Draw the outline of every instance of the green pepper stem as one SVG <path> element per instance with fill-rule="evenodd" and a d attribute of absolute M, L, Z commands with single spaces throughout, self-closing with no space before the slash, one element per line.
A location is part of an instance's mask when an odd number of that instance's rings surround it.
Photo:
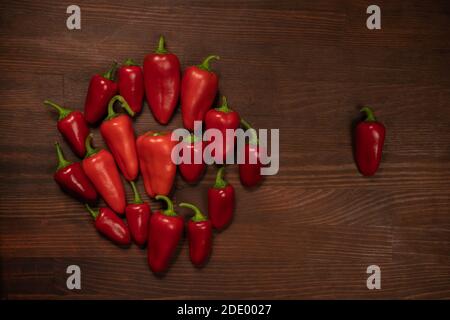
<path fill-rule="evenodd" d="M 220 189 L 226 187 L 228 183 L 227 182 L 227 181 L 223 179 L 224 172 L 225 170 L 225 166 L 223 166 L 218 170 L 215 181 L 214 188 L 216 188 Z"/>
<path fill-rule="evenodd" d="M 218 111 L 226 113 L 234 111 L 228 107 L 227 99 L 224 95 L 222 98 L 222 105 L 219 107 L 215 109 Z"/>
<path fill-rule="evenodd" d="M 134 181 L 130 181 L 130 184 L 132 188 L 134 195 L 134 204 L 142 204 L 143 202 L 137 189 L 136 185 L 135 185 Z"/>
<path fill-rule="evenodd" d="M 57 171 L 70 165 L 73 162 L 71 162 L 66 159 L 65 158 L 62 150 L 58 142 L 55 142 L 56 151 L 57 155 L 58 162 Z"/>
<path fill-rule="evenodd" d="M 248 130 L 252 130 L 251 133 L 251 135 L 249 143 L 254 145 L 258 145 L 259 143 L 258 136 L 257 138 L 256 130 L 250 125 L 251 124 L 244 119 L 242 117 L 240 121 L 241 123 L 241 124 L 244 128 L 244 129 Z"/>
<path fill-rule="evenodd" d="M 117 61 L 114 61 L 113 64 L 109 70 L 103 74 L 103 77 L 109 80 L 114 80 L 115 72 L 117 68 L 118 64 Z"/>
<path fill-rule="evenodd" d="M 194 215 L 191 219 L 192 221 L 197 222 L 206 221 L 207 219 L 205 215 L 203 215 L 199 208 L 192 204 L 188 203 L 180 203 L 179 206 L 181 207 L 188 208 L 193 210 L 195 214 Z"/>
<path fill-rule="evenodd" d="M 65 108 L 49 100 L 45 100 L 44 103 L 44 104 L 52 107 L 57 110 L 59 114 L 59 119 L 57 120 L 61 120 L 68 116 L 72 111 L 72 110 Z"/>
<path fill-rule="evenodd" d="M 86 209 L 91 215 L 94 219 L 95 220 L 97 219 L 99 212 L 98 208 L 97 210 L 92 209 L 89 205 L 89 204 L 86 203 L 85 206 Z"/>
<path fill-rule="evenodd" d="M 368 107 L 363 107 L 360 111 L 360 112 L 364 112 L 366 114 L 366 118 L 365 121 L 371 122 L 376 121 L 376 119 L 375 117 L 372 109 Z"/>
<path fill-rule="evenodd" d="M 211 71 L 210 66 L 209 64 L 212 59 L 219 60 L 220 60 L 220 57 L 216 55 L 210 55 L 199 65 L 197 67 L 203 70 L 210 71 Z"/>
<path fill-rule="evenodd" d="M 119 114 L 114 111 L 114 103 L 117 101 L 121 102 L 120 103 L 122 108 L 125 109 L 128 114 L 129 114 L 132 118 L 135 114 L 126 101 L 122 96 L 118 95 L 117 95 L 112 98 L 111 99 L 108 104 L 108 114 L 105 120 L 109 120 L 117 116 Z"/>
<path fill-rule="evenodd" d="M 129 58 L 128 59 L 124 61 L 123 66 L 138 66 L 138 65 L 133 59 Z"/>
<path fill-rule="evenodd" d="M 154 198 L 157 200 L 161 200 L 165 201 L 167 205 L 167 209 L 162 211 L 164 215 L 169 216 L 175 216 L 177 215 L 175 211 L 174 210 L 173 202 L 167 197 L 162 195 L 158 195 Z"/>
<path fill-rule="evenodd" d="M 183 142 L 189 144 L 191 144 L 199 141 L 199 138 L 195 136 L 195 135 L 191 133 L 192 134 L 187 135 L 183 138 Z"/>
<path fill-rule="evenodd" d="M 168 53 L 168 52 L 165 47 L 165 40 L 163 35 L 160 35 L 159 41 L 158 42 L 158 46 L 156 50 L 155 49 L 155 53 L 160 54 L 164 54 Z"/>
<path fill-rule="evenodd" d="M 86 152 L 85 159 L 93 155 L 98 152 L 100 151 L 92 146 L 92 141 L 93 137 L 91 133 L 90 135 L 88 135 L 85 142 Z"/>

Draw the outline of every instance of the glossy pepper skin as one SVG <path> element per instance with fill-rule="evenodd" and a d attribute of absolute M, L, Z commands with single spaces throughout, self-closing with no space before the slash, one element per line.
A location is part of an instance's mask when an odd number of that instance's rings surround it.
<path fill-rule="evenodd" d="M 206 113 L 205 119 L 205 123 L 206 129 L 216 129 L 220 130 L 225 141 L 221 142 L 218 149 L 213 151 L 212 156 L 216 157 L 217 159 L 221 160 L 220 164 L 225 163 L 227 154 L 234 148 L 234 145 L 227 144 L 226 139 L 226 129 L 236 130 L 240 125 L 240 118 L 239 114 L 235 111 L 231 110 L 228 106 L 227 100 L 224 95 L 223 101 L 221 106 L 217 108 L 211 109 Z"/>
<path fill-rule="evenodd" d="M 117 94 L 118 90 L 118 86 L 116 82 L 113 81 L 115 71 L 117 67 L 117 63 L 114 63 L 111 69 L 106 72 L 103 76 L 97 74 L 92 77 L 90 81 L 86 98 L 85 103 L 84 113 L 86 119 L 89 124 L 95 124 L 102 119 L 105 115 L 107 110 L 107 106 L 112 97 Z"/>
<path fill-rule="evenodd" d="M 218 90 L 218 78 L 216 74 L 211 71 L 209 64 L 212 59 L 219 59 L 219 56 L 211 55 L 206 58 L 201 65 L 188 67 L 185 71 L 182 79 L 181 88 L 181 107 L 183 124 L 186 129 L 193 131 L 194 129 L 194 121 L 203 121 L 206 113 L 211 106 L 214 100 Z"/>
<path fill-rule="evenodd" d="M 119 93 L 127 102 L 134 113 L 140 113 L 142 109 L 144 96 L 144 78 L 142 68 L 138 65 L 131 59 L 127 59 L 123 64 L 118 70 L 118 89 Z"/>
<path fill-rule="evenodd" d="M 381 161 L 382 153 L 385 137 L 385 128 L 383 124 L 377 121 L 371 109 L 367 107 L 361 108 L 361 111 L 366 113 L 366 120 L 357 124 L 355 131 L 355 158 L 359 171 L 365 176 L 371 176 L 375 174 Z"/>
<path fill-rule="evenodd" d="M 73 111 L 69 109 L 63 107 L 49 100 L 47 100 L 43 103 L 56 109 L 59 113 L 59 118 L 57 123 L 57 127 L 60 132 L 67 142 L 73 151 L 78 157 L 83 158 L 86 152 L 85 143 L 86 138 L 89 134 L 90 130 L 89 129 L 86 121 L 83 114 L 78 111 Z"/>
<path fill-rule="evenodd" d="M 97 210 L 93 210 L 87 203 L 86 206 L 87 211 L 91 214 L 95 221 L 94 225 L 97 230 L 106 237 L 110 240 L 119 245 L 128 245 L 131 243 L 131 239 L 130 234 L 128 228 L 124 222 L 110 209 L 106 207 L 101 207 Z"/>
<path fill-rule="evenodd" d="M 178 206 L 192 209 L 195 213 L 195 214 L 190 220 L 187 224 L 187 231 L 189 242 L 189 247 L 190 257 L 191 261 L 195 266 L 200 267 L 204 265 L 209 257 L 211 253 L 212 245 L 212 227 L 211 223 L 201 212 L 197 207 L 191 204 L 187 203 L 180 203 Z"/>
<path fill-rule="evenodd" d="M 164 37 L 160 36 L 158 47 L 154 53 L 146 55 L 143 65 L 144 71 L 145 89 L 147 102 L 152 113 L 155 119 L 162 124 L 167 124 L 171 118 L 178 102 L 180 91 L 180 63 L 178 57 L 174 54 L 168 52 L 165 48 Z"/>
<path fill-rule="evenodd" d="M 109 152 L 104 149 L 100 150 L 94 149 L 91 145 L 92 136 L 88 136 L 86 140 L 86 145 L 87 153 L 85 158 L 82 162 L 82 167 L 88 177 L 102 197 L 111 209 L 120 214 L 124 213 L 126 204 L 124 188 L 116 165 L 113 156 Z"/>
<path fill-rule="evenodd" d="M 181 156 L 183 156 L 185 150 L 190 153 L 191 163 L 184 163 L 179 164 L 179 167 L 181 175 L 185 181 L 192 184 L 198 182 L 206 168 L 206 165 L 203 160 L 203 151 L 204 145 L 202 140 L 191 134 L 183 139 L 183 148 L 180 153 Z M 197 158 L 202 162 L 197 164 L 194 161 Z"/>
<path fill-rule="evenodd" d="M 235 192 L 233 186 L 226 182 L 223 178 L 223 174 L 225 167 L 221 167 L 218 171 L 216 179 L 215 185 L 208 190 L 208 215 L 213 227 L 216 229 L 221 230 L 230 224 L 233 217 L 234 208 L 235 204 Z"/>
<path fill-rule="evenodd" d="M 261 146 L 259 146 L 256 131 L 252 131 L 252 135 L 250 141 L 244 145 L 244 150 L 245 162 L 238 165 L 239 169 L 239 175 L 241 184 L 247 187 L 253 187 L 261 183 L 263 176 L 261 175 L 261 171 L 262 165 L 260 159 Z M 242 119 L 241 120 L 242 126 L 247 130 L 254 130 L 249 123 Z"/>
<path fill-rule="evenodd" d="M 150 131 L 138 137 L 136 144 L 138 155 L 140 168 L 142 175 L 146 191 L 149 196 L 153 198 L 157 195 L 168 195 L 172 188 L 176 172 L 176 166 L 172 161 L 171 157 L 172 149 L 176 146 L 177 142 L 171 140 L 171 132 L 161 133 Z"/>
<path fill-rule="evenodd" d="M 131 118 L 125 114 L 119 114 L 114 111 L 114 102 L 119 101 L 121 105 L 131 117 L 135 115 L 128 104 L 122 96 L 116 95 L 110 101 L 108 107 L 108 115 L 102 123 L 100 127 L 100 131 L 117 164 L 125 178 L 129 181 L 135 180 L 138 174 L 139 167 L 136 148 L 135 136 Z"/>
<path fill-rule="evenodd" d="M 141 198 L 134 182 L 130 181 L 131 186 L 133 190 L 134 196 L 134 202 L 128 203 L 125 210 L 126 214 L 126 217 L 132 238 L 137 245 L 142 246 L 147 242 L 148 237 L 149 223 L 151 215 L 151 209 L 148 203 L 144 203 Z"/>
<path fill-rule="evenodd" d="M 54 174 L 54 179 L 63 190 L 78 199 L 84 202 L 92 203 L 96 201 L 98 196 L 94 187 L 83 170 L 79 162 L 73 163 L 65 159 L 60 145 L 56 142 L 55 144 L 58 161 L 58 165 L 55 173 Z"/>
<path fill-rule="evenodd" d="M 168 197 L 157 195 L 156 200 L 165 200 L 168 206 L 166 210 L 154 212 L 150 220 L 149 237 L 147 250 L 148 256 L 148 263 L 151 270 L 155 273 L 161 273 L 167 270 L 171 259 L 176 251 L 179 242 L 182 236 L 184 225 L 184 220 L 173 210 L 173 204 Z"/>

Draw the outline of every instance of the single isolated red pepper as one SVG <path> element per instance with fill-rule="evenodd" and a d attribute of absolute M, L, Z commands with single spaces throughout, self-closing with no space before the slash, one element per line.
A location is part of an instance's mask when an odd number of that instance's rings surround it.
<path fill-rule="evenodd" d="M 204 172 L 206 165 L 203 160 L 203 149 L 204 145 L 202 140 L 194 135 L 190 134 L 184 138 L 182 142 L 183 146 L 179 155 L 183 157 L 184 151 L 190 152 L 191 163 L 184 163 L 179 164 L 180 173 L 184 180 L 189 183 L 196 183 L 200 178 Z M 197 157 L 201 162 L 200 164 L 193 163 Z"/>
<path fill-rule="evenodd" d="M 71 195 L 84 202 L 92 203 L 96 201 L 98 196 L 94 187 L 86 175 L 81 166 L 80 162 L 73 163 L 64 158 L 64 155 L 59 143 L 56 142 L 55 144 L 58 161 L 58 165 L 54 175 L 54 179 L 62 189 Z"/>
<path fill-rule="evenodd" d="M 118 87 L 119 93 L 127 102 L 134 113 L 140 113 L 142 109 L 143 102 L 144 96 L 144 78 L 142 68 L 138 65 L 131 59 L 127 59 L 123 64 L 118 70 Z"/>
<path fill-rule="evenodd" d="M 142 246 L 147 242 L 148 237 L 149 223 L 151 215 L 151 209 L 148 203 L 142 201 L 140 195 L 134 182 L 130 181 L 131 186 L 133 190 L 134 196 L 134 202 L 128 203 L 125 211 L 126 213 L 126 217 L 131 235 L 134 241 L 137 245 Z"/>
<path fill-rule="evenodd" d="M 360 111 L 366 113 L 366 120 L 357 124 L 355 132 L 355 159 L 360 172 L 365 176 L 370 176 L 374 175 L 378 168 L 381 161 L 382 153 L 385 137 L 385 128 L 383 124 L 377 121 L 371 109 L 367 107 L 363 107 Z"/>
<path fill-rule="evenodd" d="M 224 228 L 229 225 L 233 217 L 234 208 L 235 204 L 235 194 L 233 186 L 227 182 L 223 179 L 223 175 L 225 168 L 224 166 L 218 170 L 215 183 L 213 187 L 209 188 L 208 193 L 208 215 L 213 227 L 220 230 Z"/>
<path fill-rule="evenodd" d="M 124 188 L 116 165 L 113 156 L 109 152 L 104 149 L 100 150 L 95 149 L 91 145 L 92 136 L 90 135 L 86 140 L 86 146 L 87 152 L 85 158 L 82 162 L 82 167 L 86 174 L 102 197 L 111 209 L 120 214 L 124 213 L 126 204 Z"/>
<path fill-rule="evenodd" d="M 59 112 L 59 117 L 57 125 L 58 129 L 69 145 L 74 153 L 81 158 L 86 154 L 85 143 L 86 138 L 89 134 L 89 129 L 86 121 L 83 114 L 79 111 L 73 111 L 69 109 L 63 107 L 49 100 L 45 100 L 43 103 L 54 108 Z"/>
<path fill-rule="evenodd" d="M 125 109 L 130 116 L 134 116 L 134 113 L 128 104 L 122 96 L 116 95 L 110 101 L 108 107 L 108 115 L 102 123 L 100 127 L 100 131 L 118 166 L 126 179 L 129 181 L 136 179 L 139 167 L 136 148 L 135 136 L 132 121 L 128 115 L 116 113 L 114 110 L 114 102 L 119 101 L 122 108 Z"/>
<path fill-rule="evenodd" d="M 194 130 L 194 121 L 203 121 L 206 113 L 213 103 L 218 90 L 218 78 L 216 74 L 211 71 L 209 63 L 213 59 L 221 59 L 215 55 L 210 55 L 200 65 L 188 67 L 185 71 L 182 79 L 181 88 L 181 107 L 183 123 L 184 127 L 189 130 Z"/>
<path fill-rule="evenodd" d="M 90 81 L 85 102 L 85 107 L 84 112 L 86 120 L 90 124 L 94 124 L 101 120 L 105 115 L 107 110 L 107 106 L 112 97 L 117 94 L 118 88 L 117 83 L 113 81 L 116 68 L 118 67 L 116 61 L 111 68 L 111 69 L 101 76 L 97 74 L 92 77 Z"/>
<path fill-rule="evenodd" d="M 92 209 L 87 203 L 86 206 L 87 211 L 91 214 L 95 221 L 94 225 L 97 230 L 102 234 L 115 243 L 121 245 L 128 245 L 131 243 L 131 239 L 129 231 L 126 225 L 112 210 L 107 207 L 101 207 L 96 210 Z"/>
<path fill-rule="evenodd" d="M 168 52 L 165 48 L 164 37 L 160 36 L 158 47 L 154 53 L 146 55 L 143 66 L 144 73 L 146 97 L 150 110 L 157 121 L 162 124 L 167 124 L 172 116 L 178 102 L 180 91 L 180 63 L 178 57 L 174 54 Z"/>
<path fill-rule="evenodd" d="M 191 261 L 195 266 L 200 267 L 204 265 L 209 257 L 211 252 L 212 246 L 212 227 L 211 223 L 207 218 L 197 207 L 191 204 L 187 203 L 180 203 L 178 206 L 188 208 L 193 210 L 195 214 L 190 220 L 187 224 L 187 230 L 189 242 L 189 246 L 190 256 Z"/>
<path fill-rule="evenodd" d="M 150 220 L 149 236 L 147 249 L 148 257 L 148 263 L 151 270 L 155 273 L 161 273 L 167 270 L 171 259 L 176 251 L 179 242 L 182 236 L 184 225 L 183 217 L 178 216 L 174 210 L 172 201 L 165 196 L 158 195 L 155 200 L 164 200 L 167 204 L 167 208 L 166 210 L 154 212 Z"/>
<path fill-rule="evenodd" d="M 245 162 L 238 165 L 239 169 L 239 174 L 242 185 L 249 187 L 253 187 L 257 185 L 261 182 L 263 177 L 261 174 L 262 162 L 261 164 L 260 154 L 262 150 L 259 144 L 257 136 L 255 131 L 253 131 L 249 142 L 245 144 L 244 149 Z M 254 130 L 249 123 L 243 119 L 241 119 L 241 123 L 245 130 Z M 250 159 L 255 159 L 251 161 Z"/>
<path fill-rule="evenodd" d="M 228 129 L 235 130 L 240 127 L 240 118 L 239 114 L 228 107 L 227 100 L 225 96 L 223 96 L 223 101 L 221 106 L 217 108 L 211 109 L 206 113 L 205 120 L 205 125 L 206 129 L 217 129 L 221 132 L 223 137 L 223 141 L 220 141 L 219 146 L 212 154 L 212 156 L 218 159 L 222 159 L 222 163 L 225 163 L 226 157 L 231 150 L 234 150 L 234 144 L 232 145 L 228 144 L 226 140 L 226 130 Z"/>

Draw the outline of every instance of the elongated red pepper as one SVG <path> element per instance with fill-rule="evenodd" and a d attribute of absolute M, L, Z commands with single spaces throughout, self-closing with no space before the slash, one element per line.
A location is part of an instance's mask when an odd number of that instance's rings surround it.
<path fill-rule="evenodd" d="M 94 225 L 97 230 L 106 237 L 115 243 L 121 245 L 128 245 L 131 243 L 131 239 L 129 231 L 126 225 L 112 210 L 107 207 L 101 207 L 96 210 L 92 209 L 87 203 L 86 206 L 87 211 L 91 214 L 95 221 Z"/>
<path fill-rule="evenodd" d="M 54 175 L 54 179 L 62 189 L 71 195 L 84 202 L 92 203 L 96 201 L 98 196 L 94 187 L 86 175 L 81 166 L 80 162 L 73 163 L 65 159 L 60 145 L 56 142 L 55 144 L 58 161 L 58 165 Z"/>
<path fill-rule="evenodd" d="M 104 149 L 100 150 L 94 149 L 91 145 L 92 136 L 88 136 L 86 140 L 86 146 L 87 152 L 85 158 L 82 162 L 82 167 L 86 174 L 102 197 L 111 209 L 120 214 L 124 213 L 126 204 L 124 188 L 116 165 L 113 156 L 109 152 Z"/>
<path fill-rule="evenodd" d="M 184 150 L 190 153 L 191 163 L 184 163 L 179 164 L 180 173 L 186 182 L 190 183 L 194 183 L 198 182 L 204 171 L 206 167 L 206 165 L 203 160 L 203 149 L 204 145 L 202 140 L 198 138 L 191 134 L 183 139 L 183 148 L 180 153 L 182 157 L 184 153 Z M 198 164 L 194 163 L 196 158 L 201 159 L 201 163 Z"/>
<path fill-rule="evenodd" d="M 146 191 L 150 197 L 154 197 L 157 195 L 168 195 L 172 188 L 176 172 L 176 166 L 171 157 L 172 149 L 176 146 L 177 142 L 171 140 L 171 132 L 160 133 L 158 132 L 148 131 L 148 132 L 138 137 L 136 144 L 139 160 L 140 168 L 143 178 Z"/>
<path fill-rule="evenodd" d="M 222 104 L 219 108 L 211 109 L 206 113 L 205 119 L 205 123 L 206 129 L 217 129 L 221 132 L 223 137 L 223 141 L 219 141 L 219 148 L 216 149 L 217 153 L 217 158 L 222 159 L 222 163 L 225 163 L 227 154 L 230 152 L 233 147 L 232 145 L 226 143 L 226 129 L 236 130 L 240 125 L 240 118 L 239 114 L 235 111 L 231 110 L 228 106 L 226 97 L 224 95 Z M 216 152 L 212 152 L 212 156 L 216 156 Z"/>
<path fill-rule="evenodd" d="M 127 59 L 123 64 L 118 70 L 118 87 L 119 93 L 127 102 L 134 113 L 140 113 L 142 109 L 144 96 L 144 78 L 142 68 L 138 65 L 131 59 Z"/>
<path fill-rule="evenodd" d="M 233 217 L 234 208 L 235 204 L 235 194 L 233 186 L 226 182 L 223 178 L 223 173 L 226 167 L 222 167 L 218 170 L 215 183 L 213 187 L 209 188 L 208 193 L 208 215 L 213 227 L 220 230 L 224 228 L 229 225 Z"/>
<path fill-rule="evenodd" d="M 103 76 L 97 74 L 92 77 L 90 81 L 87 93 L 85 104 L 84 114 L 86 119 L 89 124 L 94 124 L 101 120 L 105 115 L 107 110 L 107 106 L 112 97 L 117 93 L 118 89 L 118 85 L 113 81 L 116 68 L 117 68 L 117 63 L 114 63 L 111 69 L 106 72 Z"/>
<path fill-rule="evenodd" d="M 156 273 L 161 273 L 167 270 L 171 259 L 176 251 L 179 242 L 182 236 L 184 225 L 183 217 L 178 216 L 174 210 L 172 201 L 168 198 L 164 196 L 158 195 L 155 200 L 164 200 L 167 204 L 167 208 L 166 210 L 154 212 L 150 220 L 149 236 L 147 254 L 148 252 L 148 263 L 152 271 Z"/>
<path fill-rule="evenodd" d="M 63 107 L 49 100 L 45 100 L 43 103 L 54 108 L 59 112 L 59 117 L 57 125 L 58 129 L 69 145 L 74 153 L 80 158 L 84 157 L 86 152 L 85 145 L 85 140 L 89 133 L 89 129 L 86 121 L 83 114 L 78 111 L 73 111 L 69 109 Z"/>
<path fill-rule="evenodd" d="M 377 121 L 371 109 L 367 107 L 365 107 L 360 110 L 366 113 L 366 119 L 358 124 L 355 131 L 355 159 L 360 172 L 365 176 L 370 176 L 374 175 L 378 168 L 381 161 L 382 153 L 385 137 L 385 128 L 383 124 Z"/>
<path fill-rule="evenodd" d="M 146 56 L 144 60 L 144 73 L 146 97 L 149 106 L 156 120 L 162 124 L 167 124 L 172 116 L 178 102 L 180 91 L 180 63 L 178 57 L 174 54 L 168 52 L 165 48 L 164 37 L 160 36 L 158 47 L 155 52 Z"/>
<path fill-rule="evenodd" d="M 137 155 L 134 130 L 131 118 L 125 114 L 119 114 L 114 111 L 114 103 L 119 100 L 121 107 L 126 110 L 130 116 L 134 116 L 134 113 L 128 104 L 122 96 L 116 95 L 110 101 L 108 107 L 108 115 L 101 125 L 100 129 L 102 136 L 112 153 L 116 162 L 124 176 L 129 182 L 137 178 L 139 166 Z"/>
<path fill-rule="evenodd" d="M 185 71 L 182 79 L 181 88 L 181 108 L 184 127 L 189 130 L 194 130 L 194 121 L 203 121 L 206 113 L 211 106 L 217 93 L 218 87 L 218 78 L 216 74 L 211 71 L 209 64 L 212 59 L 219 59 L 219 56 L 211 55 L 206 58 L 200 65 L 188 67 Z"/>
<path fill-rule="evenodd" d="M 134 201 L 128 204 L 125 210 L 126 214 L 126 217 L 132 238 L 137 245 L 142 246 L 147 242 L 148 237 L 149 223 L 151 215 L 151 209 L 148 203 L 142 201 L 142 200 L 134 182 L 130 181 L 131 186 L 133 190 L 134 196 Z"/>
<path fill-rule="evenodd" d="M 258 185 L 262 180 L 261 170 L 262 166 L 260 157 L 261 147 L 259 144 L 256 134 L 254 131 L 249 142 L 245 144 L 244 150 L 245 162 L 238 165 L 239 169 L 239 173 L 241 184 L 247 187 L 252 187 Z M 246 130 L 253 129 L 250 124 L 243 119 L 241 119 L 241 123 Z M 253 163 L 250 159 L 254 159 Z"/>
<path fill-rule="evenodd" d="M 190 220 L 187 225 L 187 230 L 189 242 L 189 246 L 190 256 L 191 261 L 195 266 L 200 267 L 204 265 L 209 257 L 211 252 L 212 246 L 212 227 L 211 223 L 201 212 L 197 207 L 191 204 L 187 203 L 180 203 L 178 206 L 192 209 L 196 213 Z"/>

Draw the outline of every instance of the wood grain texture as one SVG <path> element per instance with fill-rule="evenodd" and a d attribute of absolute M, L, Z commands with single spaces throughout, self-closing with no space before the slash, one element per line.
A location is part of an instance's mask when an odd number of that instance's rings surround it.
<path fill-rule="evenodd" d="M 82 10 L 82 31 L 68 31 L 65 26 L 66 2 L 44 1 L 1 1 L 0 6 L 0 95 L 0 248 L 1 298 L 6 299 L 105 299 L 206 299 L 229 298 L 257 299 L 350 298 L 450 298 L 450 6 L 448 1 L 377 1 L 382 10 L 382 31 L 368 31 L 365 24 L 368 1 L 352 0 L 284 1 L 143 1 L 76 1 Z M 208 54 L 218 54 L 223 58 L 213 66 L 220 76 L 220 93 L 226 94 L 232 106 L 258 128 L 280 128 L 280 170 L 278 175 L 266 178 L 261 187 L 249 191 L 240 185 L 237 168 L 231 167 L 226 176 L 237 190 L 236 216 L 230 228 L 215 236 L 213 255 L 207 267 L 199 270 L 190 265 L 186 238 L 169 272 L 162 279 L 152 275 L 146 263 L 145 251 L 133 246 L 127 249 L 116 247 L 96 233 L 82 205 L 61 192 L 52 180 L 55 163 L 53 141 L 61 139 L 55 128 L 56 115 L 41 104 L 47 97 L 75 109 L 82 109 L 90 75 L 107 69 L 113 59 L 121 61 L 129 56 L 141 62 L 145 54 L 152 51 L 160 33 L 166 34 L 169 49 L 179 56 L 183 67 L 200 62 Z M 365 179 L 359 175 L 353 162 L 351 129 L 361 105 L 372 105 L 388 130 L 383 162 L 377 176 Z M 216 169 L 210 166 L 203 180 L 197 186 L 189 186 L 177 176 L 174 197 L 176 202 L 187 201 L 196 203 L 206 212 L 206 191 L 213 181 Z M 82 268 L 82 291 L 67 290 L 65 268 L 75 263 Z M 372 264 L 380 265 L 382 272 L 382 290 L 366 289 L 366 267 Z M 135 123 L 136 134 L 161 129 L 146 107 Z M 167 129 L 181 127 L 181 116 L 178 109 Z M 94 128 L 95 144 L 103 146 L 98 130 Z M 62 145 L 68 158 L 76 160 L 66 145 Z M 159 209 L 159 203 L 151 202 L 152 209 Z"/>

